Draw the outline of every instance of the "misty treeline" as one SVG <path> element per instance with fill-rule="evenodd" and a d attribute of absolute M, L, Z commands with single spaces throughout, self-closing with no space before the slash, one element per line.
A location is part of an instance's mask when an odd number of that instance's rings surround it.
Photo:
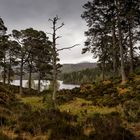
<path fill-rule="evenodd" d="M 14 76 L 19 76 L 20 78 L 20 92 L 22 95 L 22 88 L 23 76 L 25 73 L 28 74 L 28 86 L 30 90 L 32 86 L 32 73 L 37 73 L 38 78 L 38 92 L 40 92 L 41 80 L 57 80 L 57 76 L 60 66 L 59 61 L 58 54 L 56 50 L 56 45 L 55 40 L 56 42 L 56 38 L 53 34 L 53 41 L 51 42 L 45 32 L 36 30 L 32 28 L 28 28 L 24 30 L 12 30 L 12 34 L 7 34 L 7 28 L 4 24 L 4 23 L 1 17 L 0 20 L 0 62 L 1 72 L 3 84 L 10 84 Z M 51 21 L 56 20 L 53 24 L 57 24 L 58 17 L 56 17 Z M 53 29 L 54 32 L 56 32 L 56 29 Z M 55 78 L 54 75 L 54 70 L 55 72 Z M 54 63 L 55 60 L 55 65 Z"/>
<path fill-rule="evenodd" d="M 102 79 L 104 80 L 106 75 L 109 71 L 112 76 L 121 75 L 122 79 L 122 82 L 126 82 L 128 74 L 136 72 L 135 71 L 137 66 L 138 67 L 140 63 L 139 57 L 140 55 L 139 51 L 140 47 L 139 48 L 140 34 L 140 1 L 138 0 L 93 0 L 84 4 L 83 9 L 84 7 L 84 13 L 83 11 L 82 17 L 86 22 L 88 27 L 88 31 L 84 32 L 87 37 L 85 44 L 86 47 L 83 49 L 83 53 L 85 53 L 90 50 L 95 58 L 99 58 L 98 63 L 99 61 L 99 66 L 102 71 Z"/>

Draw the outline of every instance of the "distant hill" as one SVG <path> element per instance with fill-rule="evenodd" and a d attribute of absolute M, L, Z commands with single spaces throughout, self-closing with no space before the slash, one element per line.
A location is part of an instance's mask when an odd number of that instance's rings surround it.
<path fill-rule="evenodd" d="M 97 63 L 83 62 L 84 63 L 70 64 L 63 64 L 62 68 L 61 69 L 62 73 L 68 73 L 76 71 L 80 71 L 88 68 L 93 68 L 97 67 Z"/>
<path fill-rule="evenodd" d="M 82 63 L 72 64 L 63 64 L 61 70 L 62 75 L 64 73 L 71 73 L 72 72 L 84 70 L 88 68 L 91 69 L 97 67 L 97 63 L 83 62 Z M 32 73 L 32 79 L 39 79 L 36 77 L 38 77 L 37 73 Z M 28 75 L 26 72 L 24 76 L 23 74 L 23 78 L 24 80 L 28 80 Z M 19 76 L 15 75 L 14 79 L 18 80 L 21 78 Z M 1 79 L 2 79 L 1 75 L 0 78 Z M 17 69 L 16 67 L 15 70 Z"/>

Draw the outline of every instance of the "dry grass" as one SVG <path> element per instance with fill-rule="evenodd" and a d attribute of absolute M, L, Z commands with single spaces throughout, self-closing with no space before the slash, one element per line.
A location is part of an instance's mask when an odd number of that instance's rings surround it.
<path fill-rule="evenodd" d="M 84 115 L 86 116 L 90 116 L 96 113 L 106 114 L 109 113 L 116 111 L 116 108 L 105 107 L 93 106 L 91 101 L 88 101 L 80 98 L 76 98 L 76 99 L 65 104 L 61 105 L 60 105 L 59 109 L 62 111 L 64 111 L 68 112 L 73 115 L 84 116 Z"/>
<path fill-rule="evenodd" d="M 15 132 L 7 127 L 4 127 L 0 129 L 0 132 L 6 136 L 11 139 L 19 139 L 20 136 L 20 140 L 21 139 L 25 140 L 23 139 L 30 140 L 48 140 L 48 134 L 45 135 L 41 134 L 34 136 L 33 136 L 29 133 L 22 132 L 24 133 L 17 135 L 19 134 L 15 134 Z"/>
<path fill-rule="evenodd" d="M 44 109 L 46 108 L 46 106 L 43 102 L 43 97 L 31 96 L 33 97 L 21 97 L 19 94 L 17 97 L 19 100 L 25 104 L 27 104 L 31 106 L 33 110 Z"/>
<path fill-rule="evenodd" d="M 16 135 L 13 130 L 11 130 L 7 127 L 2 127 L 0 130 L 1 133 L 12 139 L 15 139 L 17 137 L 17 133 Z"/>
<path fill-rule="evenodd" d="M 127 124 L 128 129 L 132 132 L 133 132 L 133 135 L 134 133 L 136 137 L 140 139 L 140 122 L 138 123 L 133 123 Z"/>

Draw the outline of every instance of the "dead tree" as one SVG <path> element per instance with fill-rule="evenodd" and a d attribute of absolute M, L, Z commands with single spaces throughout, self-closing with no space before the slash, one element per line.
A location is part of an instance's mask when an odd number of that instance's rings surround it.
<path fill-rule="evenodd" d="M 53 72 L 52 82 L 53 90 L 52 99 L 55 104 L 56 96 L 57 88 L 58 72 L 58 71 L 60 67 L 58 65 L 58 60 L 59 62 L 58 56 L 58 52 L 64 50 L 74 48 L 74 47 L 80 45 L 78 44 L 74 45 L 70 47 L 66 47 L 59 49 L 57 49 L 57 43 L 56 45 L 57 39 L 61 38 L 61 36 L 57 36 L 57 31 L 63 27 L 64 25 L 64 23 L 61 23 L 61 25 L 57 26 L 57 24 L 60 19 L 58 16 L 56 16 L 52 19 L 50 19 L 48 20 L 52 22 L 52 27 L 53 33 L 48 33 L 52 35 L 52 62 L 53 70 L 52 74 Z"/>

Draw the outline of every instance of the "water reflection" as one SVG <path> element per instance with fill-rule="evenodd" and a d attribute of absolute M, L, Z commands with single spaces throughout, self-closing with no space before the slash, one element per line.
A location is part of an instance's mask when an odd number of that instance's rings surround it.
<path fill-rule="evenodd" d="M 68 84 L 64 84 L 63 81 L 58 81 L 59 85 L 59 90 L 64 89 L 72 89 L 76 87 L 79 87 L 79 85 Z M 51 81 L 41 81 L 41 90 L 48 89 L 50 82 Z M 39 80 L 34 80 L 32 83 L 32 88 L 37 89 L 38 81 Z M 20 84 L 20 80 L 13 80 L 15 81 L 11 82 L 12 85 L 15 85 L 19 86 Z M 23 80 L 23 87 L 28 87 L 28 80 Z"/>

